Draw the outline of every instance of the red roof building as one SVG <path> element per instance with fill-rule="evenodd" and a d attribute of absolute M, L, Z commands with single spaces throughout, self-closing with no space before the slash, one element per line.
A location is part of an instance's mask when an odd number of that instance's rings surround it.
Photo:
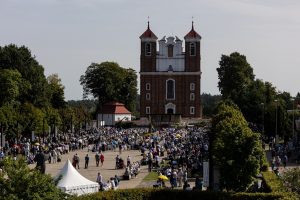
<path fill-rule="evenodd" d="M 118 102 L 112 101 L 114 102 L 110 102 L 103 105 L 102 109 L 98 114 L 98 118 L 97 118 L 101 123 L 99 124 L 110 126 L 114 126 L 117 122 L 122 121 L 131 121 L 131 112 L 127 110 L 127 109 L 124 104 Z"/>

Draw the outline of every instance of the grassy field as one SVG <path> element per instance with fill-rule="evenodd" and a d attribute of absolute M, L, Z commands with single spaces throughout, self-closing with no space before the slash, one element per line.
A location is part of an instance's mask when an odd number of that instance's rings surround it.
<path fill-rule="evenodd" d="M 158 173 L 156 172 L 151 172 L 142 180 L 145 181 L 154 181 L 158 179 Z"/>

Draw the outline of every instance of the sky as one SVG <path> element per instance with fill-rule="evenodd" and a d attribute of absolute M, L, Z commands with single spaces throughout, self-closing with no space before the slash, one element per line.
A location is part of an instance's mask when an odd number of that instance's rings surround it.
<path fill-rule="evenodd" d="M 11 44 L 27 46 L 38 61 L 45 69 L 46 76 L 57 73 L 62 80 L 65 90 L 66 100 L 78 100 L 82 99 L 83 90 L 79 80 L 89 65 L 95 62 L 113 61 L 126 68 L 132 68 L 139 72 L 140 42 L 139 36 L 146 30 L 148 17 L 149 16 L 151 30 L 160 38 L 164 36 L 177 36 L 181 39 L 190 31 L 193 18 L 195 30 L 202 36 L 201 45 L 201 69 L 202 73 L 201 86 L 202 92 L 214 94 L 218 94 L 218 75 L 216 70 L 222 54 L 228 55 L 236 51 L 246 56 L 248 61 L 254 70 L 256 78 L 271 82 L 280 91 L 288 91 L 294 97 L 300 90 L 300 4 L 300 0 L 176 0 L 39 0 L 0 0 L 0 46 Z"/>

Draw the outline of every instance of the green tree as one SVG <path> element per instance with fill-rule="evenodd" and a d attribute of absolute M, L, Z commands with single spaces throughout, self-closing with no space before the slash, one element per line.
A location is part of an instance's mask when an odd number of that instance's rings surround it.
<path fill-rule="evenodd" d="M 220 67 L 218 68 L 217 69 L 219 79 L 218 86 L 221 93 L 224 98 L 229 98 L 235 100 L 239 98 L 241 92 L 244 92 L 247 87 L 251 84 L 254 79 L 253 69 L 247 61 L 246 56 L 242 55 L 237 52 L 234 52 L 228 56 L 226 55 L 222 55 L 219 63 Z"/>
<path fill-rule="evenodd" d="M 61 82 L 61 80 L 58 76 L 58 74 L 53 74 L 47 77 L 47 81 L 49 85 L 49 89 L 51 94 L 50 93 L 51 97 L 50 100 L 52 107 L 58 109 L 63 107 L 67 104 L 66 103 L 64 99 L 64 87 Z"/>
<path fill-rule="evenodd" d="M 258 173 L 260 168 L 265 161 L 265 157 L 263 151 L 259 137 L 259 134 L 252 132 L 242 114 L 239 110 L 237 106 L 230 102 L 221 102 L 217 108 L 217 115 L 213 118 L 212 133 L 214 135 L 212 143 L 212 148 L 213 160 L 220 168 L 221 181 L 223 188 L 224 186 L 227 190 L 240 191 L 245 191 L 248 186 L 250 185 L 254 178 Z"/>
<path fill-rule="evenodd" d="M 21 131 L 23 134 L 23 135 L 30 136 L 32 131 L 35 131 L 36 134 L 40 134 L 42 132 L 43 128 L 43 120 L 45 116 L 45 115 L 41 109 L 34 107 L 32 104 L 26 103 L 21 106 L 20 107 L 19 119 L 18 123 L 21 128 L 22 128 Z"/>
<path fill-rule="evenodd" d="M 21 74 L 16 70 L 4 69 L 0 69 L 0 89 L 1 87 L 0 94 L 0 106 L 6 103 L 11 103 L 17 99 L 20 94 L 20 87 L 22 80 L 21 81 L 22 78 Z"/>
<path fill-rule="evenodd" d="M 121 67 L 116 63 L 112 62 L 104 62 L 100 64 L 93 63 L 88 67 L 84 75 L 81 76 L 80 81 L 83 87 L 84 91 L 84 96 L 92 95 L 98 99 L 100 107 L 105 103 L 112 101 L 117 101 L 125 104 L 130 111 L 134 111 L 135 107 L 135 103 L 137 92 L 137 80 L 136 72 L 132 69 L 125 69 Z"/>
<path fill-rule="evenodd" d="M 36 200 L 43 199 L 47 200 L 58 199 L 64 199 L 68 196 L 55 186 L 59 183 L 48 175 L 41 174 L 38 170 L 31 170 L 27 165 L 24 159 L 18 159 L 16 162 L 9 157 L 0 162 L 0 164 L 4 170 L 0 176 L 0 199 L 7 200 L 17 200 L 21 199 Z"/>
<path fill-rule="evenodd" d="M 22 84 L 22 86 L 26 86 L 26 90 L 23 89 L 19 91 L 26 91 L 19 96 L 19 101 L 22 103 L 29 102 L 33 104 L 34 106 L 41 107 L 45 106 L 49 104 L 48 93 L 47 87 L 48 87 L 45 75 L 44 74 L 44 68 L 37 61 L 28 48 L 24 46 L 18 47 L 15 45 L 7 45 L 9 46 L 0 47 L 0 69 L 8 69 L 17 70 L 21 74 L 23 79 L 26 81 L 26 85 Z"/>
<path fill-rule="evenodd" d="M 213 95 L 204 93 L 202 94 L 201 95 L 201 102 L 202 106 L 203 114 L 205 117 L 212 117 L 214 113 L 214 111 L 218 103 L 222 98 L 222 96 L 220 95 Z"/>

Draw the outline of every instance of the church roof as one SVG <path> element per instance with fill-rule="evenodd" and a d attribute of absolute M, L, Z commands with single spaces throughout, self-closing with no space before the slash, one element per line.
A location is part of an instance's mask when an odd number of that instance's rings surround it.
<path fill-rule="evenodd" d="M 99 112 L 102 114 L 131 114 L 131 112 L 127 110 L 124 104 L 118 102 L 112 101 L 114 102 L 111 102 L 104 104 L 101 111 Z"/>
<path fill-rule="evenodd" d="M 196 38 L 201 39 L 201 36 L 194 30 L 193 21 L 192 23 L 192 28 L 190 32 L 185 35 L 184 39 Z"/>
<path fill-rule="evenodd" d="M 145 38 L 147 38 L 158 39 L 156 35 L 152 32 L 149 25 L 149 21 L 148 20 L 148 25 L 147 29 L 140 37 L 140 39 Z"/>

